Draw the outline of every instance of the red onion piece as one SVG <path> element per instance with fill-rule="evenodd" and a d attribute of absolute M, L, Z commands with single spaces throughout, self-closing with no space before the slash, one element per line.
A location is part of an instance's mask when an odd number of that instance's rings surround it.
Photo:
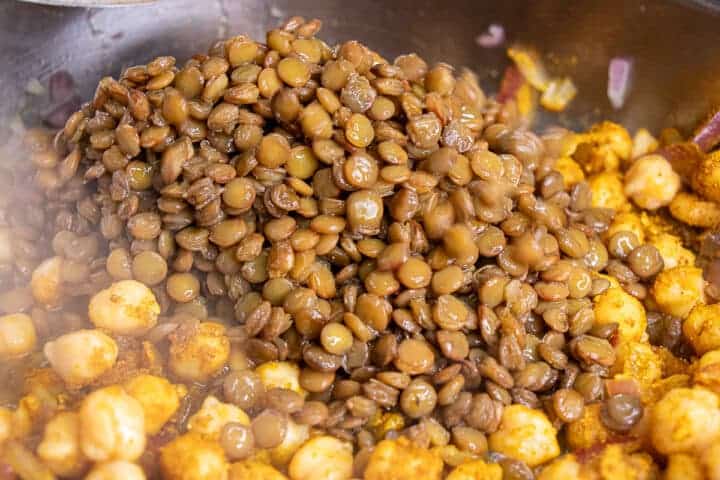
<path fill-rule="evenodd" d="M 477 45 L 483 48 L 496 48 L 502 45 L 505 41 L 505 31 L 502 25 L 493 23 L 488 26 L 486 32 L 476 37 L 476 41 Z"/>
<path fill-rule="evenodd" d="M 698 145 L 703 152 L 708 152 L 720 142 L 720 109 L 719 109 L 704 122 L 693 137 L 692 141 Z"/>
<path fill-rule="evenodd" d="M 58 102 L 64 102 L 75 93 L 75 83 L 74 79 L 70 73 L 64 70 L 59 70 L 51 75 L 48 80 L 48 86 L 51 102 L 55 103 Z"/>
<path fill-rule="evenodd" d="M 52 128 L 62 128 L 65 124 L 70 115 L 71 115 L 78 110 L 81 103 L 80 96 L 74 95 L 60 102 L 53 105 L 42 115 L 43 122 Z"/>
<path fill-rule="evenodd" d="M 633 69 L 633 60 L 628 57 L 615 57 L 610 60 L 608 71 L 608 80 L 607 95 L 614 109 L 621 109 L 625 102 L 631 86 Z"/>
<path fill-rule="evenodd" d="M 514 98 L 519 90 L 526 81 L 523 75 L 521 74 L 519 69 L 513 65 L 507 67 L 502 78 L 499 91 L 496 98 L 498 102 L 503 103 Z"/>

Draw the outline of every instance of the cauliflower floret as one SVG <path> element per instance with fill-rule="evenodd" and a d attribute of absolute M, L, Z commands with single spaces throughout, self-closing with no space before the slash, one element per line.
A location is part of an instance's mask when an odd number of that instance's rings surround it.
<path fill-rule="evenodd" d="M 96 327 L 105 329 L 120 335 L 140 336 L 156 325 L 158 316 L 160 312 L 160 307 L 152 291 L 146 285 L 134 280 L 124 280 L 112 284 L 109 288 L 102 290 L 93 296 L 89 303 L 88 310 L 89 319 Z"/>
<path fill-rule="evenodd" d="M 595 325 L 604 325 L 608 323 L 618 323 L 618 339 L 620 343 L 641 340 L 644 336 L 647 325 L 646 312 L 641 302 L 621 288 L 610 288 L 602 294 L 595 297 L 594 301 Z"/>
<path fill-rule="evenodd" d="M 622 160 L 628 159 L 632 151 L 632 140 L 626 129 L 619 125 L 611 122 L 606 121 L 592 126 L 588 132 L 580 135 L 582 142 L 577 147 L 573 156 L 583 167 L 589 173 L 617 170 Z"/>
<path fill-rule="evenodd" d="M 662 362 L 660 356 L 655 352 L 650 344 L 644 342 L 634 341 L 630 341 L 619 345 L 617 349 L 617 359 L 612 368 L 612 373 L 616 374 L 616 378 L 630 378 L 636 380 L 640 386 L 644 394 L 650 386 L 662 377 Z"/>
<path fill-rule="evenodd" d="M 475 460 L 458 466 L 446 477 L 446 480 L 502 480 L 503 476 L 502 468 L 498 464 L 488 463 L 482 460 Z"/>
<path fill-rule="evenodd" d="M 214 322 L 201 322 L 193 328 L 193 332 L 178 332 L 179 328 L 169 336 L 170 342 L 169 358 L 168 362 L 171 371 L 176 375 L 184 380 L 188 381 L 205 382 L 220 371 L 227 362 L 230 354 L 230 340 L 225 334 L 225 328 L 222 324 Z"/>
<path fill-rule="evenodd" d="M 707 201 L 692 193 L 684 192 L 679 192 L 669 205 L 669 209 L 672 216 L 676 219 L 684 223 L 694 227 L 710 228 L 720 224 L 720 205 L 712 201 Z"/>
<path fill-rule="evenodd" d="M 218 442 L 210 440 L 195 432 L 190 432 L 176 438 L 160 449 L 160 467 L 163 480 L 226 480 L 228 476 L 228 464 L 222 448 Z"/>
<path fill-rule="evenodd" d="M 503 411 L 501 422 L 498 430 L 490 435 L 489 440 L 490 450 L 502 453 L 513 458 L 523 461 L 532 468 L 560 455 L 560 450 L 556 436 L 556 431 L 543 411 L 516 404 L 506 407 Z"/>
<path fill-rule="evenodd" d="M 705 477 L 700 463 L 694 455 L 680 453 L 678 454 L 673 454 L 668 457 L 666 469 L 664 473 L 664 480 L 704 480 Z"/>
<path fill-rule="evenodd" d="M 546 466 L 545 466 L 537 477 L 537 480 L 558 480 L 575 479 L 580 478 L 580 465 L 573 454 L 566 454 L 554 460 Z"/>
<path fill-rule="evenodd" d="M 638 158 L 653 152 L 659 148 L 659 142 L 646 128 L 639 128 L 636 132 L 633 138 L 633 143 L 631 155 L 631 158 Z"/>
<path fill-rule="evenodd" d="M 651 436 L 652 444 L 658 452 L 668 455 L 675 453 L 696 453 L 716 441 L 720 433 L 720 410 L 717 396 L 705 389 L 696 388 L 680 388 L 671 390 L 655 404 L 651 411 Z"/>
<path fill-rule="evenodd" d="M 586 466 L 586 469 L 595 469 L 599 474 L 601 479 L 606 480 L 624 479 L 641 480 L 648 480 L 656 478 L 657 474 L 657 468 L 649 455 L 643 453 L 631 454 L 626 453 L 620 445 L 616 444 L 612 444 L 605 448 L 602 452 L 591 464 Z"/>
<path fill-rule="evenodd" d="M 560 156 L 557 161 L 554 168 L 562 175 L 564 186 L 568 189 L 576 184 L 585 180 L 585 176 L 583 171 L 579 164 L 570 157 L 566 156 Z"/>
<path fill-rule="evenodd" d="M 307 441 L 310 436 L 310 426 L 297 423 L 289 419 L 287 423 L 287 428 L 285 436 L 282 442 L 277 446 L 270 450 L 270 458 L 275 465 L 281 466 L 286 466 L 297 450 Z"/>
<path fill-rule="evenodd" d="M 118 352 L 118 347 L 113 339 L 100 330 L 78 330 L 61 336 L 52 341 L 47 342 L 44 347 L 44 354 L 53 368 L 66 383 L 74 387 L 80 387 L 90 384 L 113 366 L 117 360 Z"/>
<path fill-rule="evenodd" d="M 616 233 L 622 231 L 629 231 L 635 234 L 640 244 L 644 243 L 645 239 L 645 231 L 640 216 L 633 212 L 622 212 L 616 214 L 606 233 L 606 237 L 609 238 Z"/>
<path fill-rule="evenodd" d="M 84 454 L 93 461 L 116 460 L 136 460 L 143 453 L 146 443 L 144 423 L 144 412 L 139 402 L 129 395 L 119 385 L 115 385 L 96 390 L 83 399 L 80 409 L 81 448 Z"/>
<path fill-rule="evenodd" d="M 250 419 L 246 413 L 237 406 L 227 403 L 220 402 L 215 396 L 209 395 L 204 400 L 199 410 L 188 419 L 188 430 L 194 432 L 199 433 L 210 439 L 219 440 L 222 429 L 228 423 L 233 422 L 248 426 L 250 425 Z"/>
<path fill-rule="evenodd" d="M 293 480 L 346 480 L 353 476 L 353 450 L 352 445 L 341 441 L 334 437 L 324 435 L 310 439 L 294 454 L 288 468 L 289 477 Z"/>
<path fill-rule="evenodd" d="M 259 376 L 263 384 L 267 390 L 274 388 L 283 388 L 288 389 L 305 396 L 307 392 L 301 387 L 299 379 L 300 371 L 299 367 L 295 364 L 290 362 L 283 362 L 274 361 L 267 362 L 259 366 L 255 369 L 255 373 Z"/>
<path fill-rule="evenodd" d="M 180 399 L 186 395 L 187 389 L 183 384 L 173 385 L 165 378 L 147 374 L 141 374 L 125 382 L 124 387 L 127 393 L 140 403 L 144 412 L 146 434 L 153 435 L 158 433 L 165 424 L 175 413 L 180 405 Z"/>
<path fill-rule="evenodd" d="M 606 171 L 594 175 L 589 178 L 588 183 L 592 196 L 591 206 L 598 208 L 610 208 L 620 212 L 629 210 L 631 206 L 624 192 L 623 182 L 619 173 L 612 171 Z"/>
<path fill-rule="evenodd" d="M 403 436 L 395 440 L 384 440 L 378 443 L 371 455 L 364 476 L 364 480 L 440 480 L 444 464 L 438 454 L 416 446 Z"/>
<path fill-rule="evenodd" d="M 694 190 L 699 194 L 709 200 L 716 202 L 720 202 L 720 151 L 717 150 L 704 156 L 697 167 L 692 171 L 691 184 Z"/>
<path fill-rule="evenodd" d="M 711 390 L 717 394 L 720 394 L 720 349 L 707 352 L 694 364 L 694 368 L 693 381 L 697 384 Z"/>
<path fill-rule="evenodd" d="M 658 274 L 652 287 L 651 292 L 659 308 L 665 313 L 682 318 L 687 317 L 695 305 L 705 303 L 704 290 L 705 283 L 701 268 L 689 266 L 679 266 L 674 268 L 662 271 Z"/>
<path fill-rule="evenodd" d="M 241 462 L 235 463 L 230 466 L 229 475 L 228 480 L 287 480 L 287 477 L 268 464 L 253 460 L 246 460 Z"/>
<path fill-rule="evenodd" d="M 110 462 L 97 464 L 84 480 L 145 480 L 146 476 L 142 468 L 136 464 L 126 461 L 114 461 Z"/>
<path fill-rule="evenodd" d="M 22 357 L 33 351 L 35 347 L 37 339 L 36 332 L 33 321 L 28 315 L 21 313 L 0 316 L 0 359 L 7 360 Z"/>
<path fill-rule="evenodd" d="M 649 242 L 651 245 L 655 246 L 663 259 L 664 267 L 664 271 L 678 266 L 693 266 L 695 263 L 695 255 L 691 250 L 687 249 L 682 245 L 682 241 L 678 236 L 667 233 L 661 233 L 652 237 Z"/>
<path fill-rule="evenodd" d="M 707 305 L 701 304 L 695 306 L 684 321 L 682 326 L 683 334 L 699 355 L 715 349 L 720 348 L 720 304 Z"/>
<path fill-rule="evenodd" d="M 45 426 L 43 438 L 37 448 L 38 457 L 58 476 L 77 476 L 87 467 L 87 460 L 82 452 L 80 445 L 80 417 L 78 413 L 72 412 L 61 412 L 49 421 Z"/>
<path fill-rule="evenodd" d="M 566 441 L 571 450 L 576 450 L 585 449 L 607 442 L 612 434 L 604 425 L 600 418 L 600 414 L 602 406 L 599 402 L 585 406 L 582 416 L 577 420 L 566 425 L 565 429 Z"/>
<path fill-rule="evenodd" d="M 625 174 L 625 184 L 624 191 L 626 195 L 632 199 L 635 204 L 645 209 L 654 210 L 669 204 L 680 189 L 681 181 L 680 177 L 673 169 L 670 163 L 660 155 L 653 154 L 644 156 L 635 161 Z"/>

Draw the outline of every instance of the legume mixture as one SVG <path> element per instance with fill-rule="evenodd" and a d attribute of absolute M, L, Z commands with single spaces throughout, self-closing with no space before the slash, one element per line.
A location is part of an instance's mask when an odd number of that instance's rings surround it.
<path fill-rule="evenodd" d="M 642 128 L 633 138 L 622 126 L 605 121 L 581 133 L 554 127 L 536 135 L 528 128 L 517 98 L 488 98 L 471 72 L 409 54 L 389 61 L 355 40 L 333 47 L 315 37 L 322 23 L 294 16 L 260 43 L 242 35 L 226 40 L 182 64 L 163 56 L 100 81 L 93 99 L 71 116 L 61 131 L 27 130 L 22 159 L 0 177 L 0 311 L 0 480 L 69 478 L 141 480 L 343 479 L 720 479 L 720 261 L 714 260 L 720 238 L 712 229 L 720 220 L 719 160 L 668 128 L 656 138 Z"/>

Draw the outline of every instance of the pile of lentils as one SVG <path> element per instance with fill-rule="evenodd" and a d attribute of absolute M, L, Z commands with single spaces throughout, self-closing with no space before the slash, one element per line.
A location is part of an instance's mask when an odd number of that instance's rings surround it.
<path fill-rule="evenodd" d="M 87 298 L 117 280 L 135 279 L 151 287 L 162 308 L 160 323 L 146 337 L 157 344 L 185 324 L 209 319 L 227 325 L 234 351 L 242 351 L 250 367 L 277 360 L 297 363 L 307 398 L 284 388 L 265 393 L 253 370 L 223 369 L 210 383 L 191 387 L 202 396 L 212 392 L 248 411 L 260 427 L 254 443 L 265 448 L 281 442 L 287 416 L 354 443 L 360 456 L 374 444 L 378 415 L 391 411 L 401 420 L 381 434 L 389 439 L 402 434 L 427 447 L 429 428 L 441 424 L 463 450 L 486 450 L 485 435 L 497 430 L 504 407 L 516 403 L 544 410 L 558 428 L 581 417 L 585 403 L 604 401 L 603 422 L 620 433 L 628 430 L 643 413 L 638 397 L 623 393 L 608 397 L 603 386 L 616 357 L 613 345 L 617 324 L 594 326 L 592 299 L 611 285 L 599 272 L 611 274 L 640 300 L 648 293 L 645 281 L 663 268 L 658 251 L 625 231 L 602 241 L 614 211 L 590 207 L 590 191 L 584 181 L 568 188 L 554 166 L 562 133 L 555 130 L 541 137 L 522 127 L 508 110 L 484 94 L 473 74 L 442 63 L 430 65 L 414 53 L 388 61 L 355 40 L 331 47 L 315 37 L 321 22 L 294 18 L 268 34 L 265 44 L 238 35 L 179 65 L 169 56 L 126 69 L 118 80 L 103 77 L 91 102 L 72 115 L 54 139 L 36 130 L 27 136 L 38 191 L 24 190 L 22 202 L 4 210 L 4 223 L 17 226 L 17 245 L 11 268 L 2 271 L 5 286 L 24 285 L 41 258 L 43 242 L 64 258 L 61 286 L 67 297 L 62 311 L 31 309 L 41 336 L 48 337 L 83 326 Z M 240 426 L 223 434 L 227 453 L 242 458 L 246 432 Z M 7 311 L 18 311 L 30 295 L 19 287 L 1 297 Z"/>

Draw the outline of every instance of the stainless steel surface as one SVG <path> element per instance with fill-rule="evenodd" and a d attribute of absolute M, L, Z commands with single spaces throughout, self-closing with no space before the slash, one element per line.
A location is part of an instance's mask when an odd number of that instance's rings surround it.
<path fill-rule="evenodd" d="M 506 63 L 503 50 L 482 50 L 473 41 L 491 22 L 504 24 L 509 39 L 535 46 L 550 58 L 549 67 L 555 74 L 570 73 L 579 85 L 579 96 L 558 120 L 584 123 L 603 117 L 620 120 L 632 127 L 646 125 L 655 128 L 677 124 L 688 126 L 720 100 L 720 33 L 716 3 L 707 0 L 687 2 L 652 0 L 530 0 L 526 1 L 428 0 L 160 0 L 152 4 L 119 9 L 60 8 L 7 0 L 0 1 L 0 99 L 0 116 L 16 110 L 23 101 L 23 89 L 30 78 L 45 79 L 57 69 L 67 69 L 76 77 L 83 95 L 88 97 L 99 78 L 107 74 L 117 75 L 123 67 L 147 61 L 159 54 L 172 54 L 181 59 L 207 48 L 216 38 L 243 32 L 262 40 L 264 31 L 293 13 L 324 20 L 323 37 L 333 42 L 359 38 L 388 57 L 414 50 L 430 61 L 444 60 L 479 71 L 489 91 L 495 90 L 497 74 Z M 613 111 L 606 97 L 607 63 L 616 54 L 635 57 L 636 74 L 633 89 L 624 110 Z"/>
<path fill-rule="evenodd" d="M 149 3 L 155 0 L 21 0 L 27 3 L 32 3 L 56 6 L 75 7 L 109 7 L 135 5 L 143 3 Z"/>

